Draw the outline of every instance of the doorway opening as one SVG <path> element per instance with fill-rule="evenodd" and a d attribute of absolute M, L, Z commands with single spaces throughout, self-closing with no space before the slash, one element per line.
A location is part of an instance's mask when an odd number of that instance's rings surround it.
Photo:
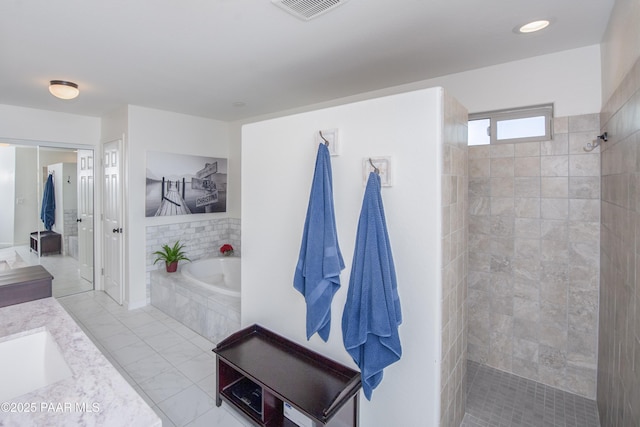
<path fill-rule="evenodd" d="M 0 161 L 2 172 L 0 179 L 0 193 L 6 195 L 0 207 L 0 270 L 14 269 L 39 264 L 46 268 L 54 277 L 52 284 L 53 297 L 60 297 L 94 289 L 94 222 L 93 217 L 94 195 L 93 148 L 66 145 L 42 141 L 4 140 L 0 147 Z"/>

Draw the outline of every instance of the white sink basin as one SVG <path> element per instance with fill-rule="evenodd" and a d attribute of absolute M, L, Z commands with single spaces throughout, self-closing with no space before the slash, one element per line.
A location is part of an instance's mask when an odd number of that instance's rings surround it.
<path fill-rule="evenodd" d="M 63 357 L 57 344 L 49 332 L 44 328 L 39 328 L 17 336 L 10 336 L 0 339 L 0 394 L 0 403 L 72 376 L 72 372 Z"/>

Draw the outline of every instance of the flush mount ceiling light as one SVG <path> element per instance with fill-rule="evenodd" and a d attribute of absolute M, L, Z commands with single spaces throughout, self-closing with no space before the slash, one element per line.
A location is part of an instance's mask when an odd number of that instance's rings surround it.
<path fill-rule="evenodd" d="M 49 88 L 50 93 L 58 98 L 67 100 L 75 98 L 79 95 L 78 85 L 72 82 L 65 81 L 59 80 L 51 80 Z"/>
<path fill-rule="evenodd" d="M 272 0 L 273 4 L 281 8 L 291 14 L 303 20 L 307 21 L 331 10 L 347 2 L 349 0 Z"/>
<path fill-rule="evenodd" d="M 517 32 L 523 34 L 536 32 L 542 30 L 550 25 L 550 20 L 538 20 L 536 21 L 530 22 L 519 27 L 517 27 Z"/>

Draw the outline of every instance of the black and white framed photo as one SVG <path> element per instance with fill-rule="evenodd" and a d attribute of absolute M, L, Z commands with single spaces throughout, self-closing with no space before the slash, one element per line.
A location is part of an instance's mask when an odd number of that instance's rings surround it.
<path fill-rule="evenodd" d="M 147 155 L 146 184 L 146 217 L 195 214 L 199 213 L 226 212 L 227 178 L 227 159 L 149 151 Z"/>

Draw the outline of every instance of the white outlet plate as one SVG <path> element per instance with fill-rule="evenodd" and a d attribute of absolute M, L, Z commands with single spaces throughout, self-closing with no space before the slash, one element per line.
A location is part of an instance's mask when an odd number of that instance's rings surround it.
<path fill-rule="evenodd" d="M 374 172 L 374 167 L 370 164 L 373 163 L 378 169 L 381 182 L 381 186 L 386 187 L 392 187 L 392 166 L 391 157 L 387 156 L 381 157 L 368 157 L 363 159 L 362 167 L 363 173 L 363 184 L 365 187 L 369 176 L 369 172 Z"/>
<path fill-rule="evenodd" d="M 330 155 L 335 156 L 339 155 L 339 151 L 340 143 L 338 135 L 338 128 L 332 129 L 327 129 L 316 132 L 315 138 L 316 144 L 321 143 L 326 143 L 322 138 L 323 136 L 329 143 L 328 147 Z M 320 136 L 320 132 L 322 132 L 322 137 Z"/>

